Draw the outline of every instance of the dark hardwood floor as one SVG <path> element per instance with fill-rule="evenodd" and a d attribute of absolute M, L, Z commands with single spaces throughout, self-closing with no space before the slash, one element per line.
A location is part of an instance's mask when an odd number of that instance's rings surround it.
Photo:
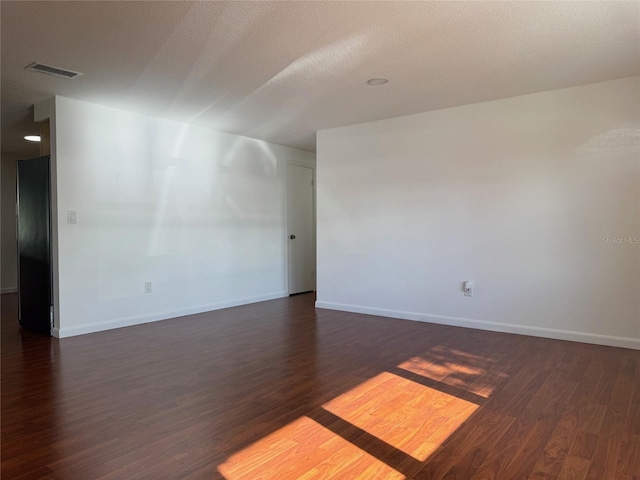
<path fill-rule="evenodd" d="M 2 295 L 2 479 L 268 479 L 525 479 L 640 479 L 640 351 L 472 330 L 315 309 L 313 294 L 309 294 L 139 326 L 59 340 L 18 329 L 15 295 Z"/>

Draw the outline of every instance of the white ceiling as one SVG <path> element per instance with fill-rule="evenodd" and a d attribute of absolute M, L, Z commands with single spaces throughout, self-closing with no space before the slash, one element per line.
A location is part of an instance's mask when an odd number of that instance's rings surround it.
<path fill-rule="evenodd" d="M 1 2 L 2 38 L 2 154 L 31 155 L 22 136 L 32 130 L 30 104 L 55 94 L 205 126 L 308 150 L 315 151 L 315 132 L 321 129 L 640 74 L 640 1 L 615 2 L 274 2 L 22 2 Z M 69 80 L 23 70 L 34 61 L 84 72 L 83 76 Z M 388 77 L 389 84 L 374 87 L 366 85 L 367 78 Z"/>

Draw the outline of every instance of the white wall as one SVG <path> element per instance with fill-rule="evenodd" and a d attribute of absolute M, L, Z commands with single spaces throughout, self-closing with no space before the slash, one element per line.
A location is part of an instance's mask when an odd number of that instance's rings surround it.
<path fill-rule="evenodd" d="M 17 291 L 17 253 L 16 230 L 16 212 L 15 208 L 16 198 L 16 158 L 13 157 L 3 156 L 1 160 L 1 169 L 0 173 L 1 181 L 1 223 L 0 227 L 1 231 L 0 250 L 1 293 L 8 293 Z"/>
<path fill-rule="evenodd" d="M 286 166 L 289 161 L 313 164 L 316 157 L 310 153 L 257 140 L 117 110 L 56 96 L 53 125 L 57 181 L 59 306 L 56 335 L 67 336 L 267 299 L 286 295 Z M 67 210 L 77 210 L 78 224 L 67 224 Z M 144 294 L 144 283 L 153 282 L 153 294 Z"/>
<path fill-rule="evenodd" d="M 317 175 L 318 307 L 337 309 L 496 330 L 640 348 L 640 76 L 443 110 L 318 132 Z M 466 279 L 475 282 L 474 298 L 463 297 L 462 284 Z"/>

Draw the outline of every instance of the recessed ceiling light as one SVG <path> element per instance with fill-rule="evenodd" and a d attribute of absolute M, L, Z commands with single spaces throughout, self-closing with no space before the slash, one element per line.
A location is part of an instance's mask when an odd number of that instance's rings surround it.
<path fill-rule="evenodd" d="M 388 83 L 389 81 L 388 79 L 384 78 L 372 78 L 367 81 L 367 84 L 374 86 L 382 85 Z"/>
<path fill-rule="evenodd" d="M 36 135 L 28 135 L 24 137 L 25 140 L 33 142 L 39 142 L 41 141 L 41 137 Z"/>

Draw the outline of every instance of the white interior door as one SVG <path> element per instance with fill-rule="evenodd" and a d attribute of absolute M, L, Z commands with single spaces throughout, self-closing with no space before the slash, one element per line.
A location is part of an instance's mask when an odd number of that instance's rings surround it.
<path fill-rule="evenodd" d="M 314 216 L 313 173 L 311 168 L 292 165 L 288 165 L 288 226 L 289 230 L 288 245 L 288 288 L 289 294 L 293 294 L 315 290 L 315 239 Z"/>

